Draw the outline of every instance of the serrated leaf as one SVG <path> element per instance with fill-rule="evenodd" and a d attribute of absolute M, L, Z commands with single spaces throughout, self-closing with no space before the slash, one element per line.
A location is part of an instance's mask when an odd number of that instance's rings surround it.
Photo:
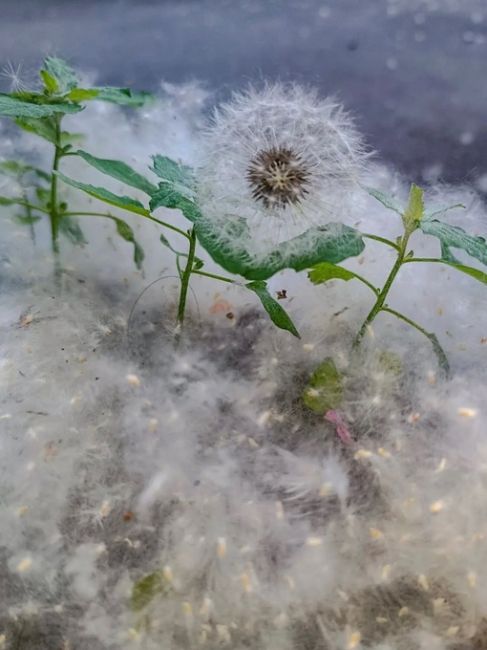
<path fill-rule="evenodd" d="M 60 114 L 75 113 L 82 110 L 82 106 L 75 104 L 71 104 L 63 102 L 39 104 L 24 100 L 5 94 L 0 93 L 0 116 L 5 116 L 15 118 L 35 118 L 35 119 L 47 117 L 58 113 Z"/>
<path fill-rule="evenodd" d="M 93 197 L 111 205 L 143 216 L 147 216 L 150 214 L 146 208 L 138 201 L 130 197 L 117 195 L 102 187 L 98 187 L 80 182 L 66 176 L 60 172 L 56 172 L 58 176 L 62 181 L 71 186 L 81 190 Z"/>
<path fill-rule="evenodd" d="M 63 216 L 58 222 L 59 232 L 63 234 L 72 244 L 82 246 L 88 243 L 78 223 L 75 219 L 71 217 Z"/>
<path fill-rule="evenodd" d="M 17 118 L 15 121 L 20 128 L 30 133 L 32 133 L 54 144 L 56 141 L 56 123 L 54 118 L 50 117 L 38 119 L 24 118 Z"/>
<path fill-rule="evenodd" d="M 98 87 L 91 90 L 97 90 L 97 95 L 91 99 L 113 103 L 120 105 L 134 107 L 141 107 L 154 97 L 152 94 L 144 91 L 134 91 L 128 88 Z"/>
<path fill-rule="evenodd" d="M 133 587 L 131 597 L 131 606 L 133 611 L 138 612 L 147 607 L 156 596 L 170 590 L 170 587 L 161 572 L 155 572 L 145 576 L 136 582 Z"/>
<path fill-rule="evenodd" d="M 152 170 L 158 177 L 167 182 L 180 185 L 189 188 L 193 185 L 193 178 L 192 169 L 188 166 L 179 163 L 167 157 L 159 155 L 153 156 L 153 163 Z"/>
<path fill-rule="evenodd" d="M 135 238 L 132 228 L 125 222 L 119 218 L 111 217 L 115 221 L 116 227 L 118 233 L 124 240 L 133 244 L 134 248 L 134 254 L 133 258 L 137 268 L 140 270 L 145 256 L 142 247 L 138 243 Z"/>
<path fill-rule="evenodd" d="M 343 395 L 343 384 L 342 377 L 331 358 L 327 358 L 314 371 L 302 396 L 304 404 L 313 411 L 322 414 L 339 407 L 342 401 Z"/>
<path fill-rule="evenodd" d="M 316 285 L 324 283 L 332 279 L 341 279 L 345 281 L 348 281 L 356 277 L 354 273 L 342 267 L 327 262 L 323 262 L 316 265 L 308 272 L 308 277 L 312 283 Z"/>
<path fill-rule="evenodd" d="M 200 213 L 192 200 L 185 196 L 170 183 L 161 183 L 158 189 L 154 192 L 150 201 L 150 210 L 153 211 L 161 207 L 173 209 L 180 209 L 184 215 L 191 221 L 196 221 Z"/>
<path fill-rule="evenodd" d="M 284 309 L 268 292 L 266 283 L 262 281 L 255 281 L 245 285 L 249 289 L 255 293 L 259 298 L 265 310 L 274 324 L 281 329 L 288 331 L 296 337 L 301 338 L 296 328 L 291 319 Z"/>
<path fill-rule="evenodd" d="M 157 187 L 148 180 L 125 163 L 117 160 L 103 159 L 94 156 L 83 150 L 79 150 L 75 152 L 89 164 L 103 173 L 123 182 L 128 185 L 144 192 L 150 196 L 157 192 Z"/>
<path fill-rule="evenodd" d="M 46 70 L 41 68 L 40 72 L 40 76 L 44 86 L 48 94 L 54 94 L 59 91 L 59 85 L 55 77 Z"/>
<path fill-rule="evenodd" d="M 73 88 L 64 98 L 74 102 L 80 102 L 92 100 L 97 98 L 99 94 L 99 90 L 92 88 L 93 89 Z"/>
<path fill-rule="evenodd" d="M 340 223 L 331 223 L 321 227 L 312 228 L 297 237 L 277 245 L 275 249 L 265 256 L 256 257 L 247 252 L 251 245 L 248 227 L 244 220 L 232 222 L 224 229 L 204 217 L 197 211 L 197 217 L 194 221 L 197 235 L 200 242 L 214 260 L 227 271 L 244 277 L 249 280 L 266 280 L 281 270 L 289 268 L 299 272 L 324 261 L 336 264 L 350 257 L 358 255 L 364 250 L 364 244 L 361 235 L 357 230 Z M 186 211 L 182 210 L 186 217 L 195 211 Z"/>
<path fill-rule="evenodd" d="M 423 218 L 424 214 L 424 193 L 423 189 L 413 183 L 411 186 L 410 191 L 408 205 L 404 213 L 404 223 L 407 228 L 414 228 L 419 224 Z"/>
<path fill-rule="evenodd" d="M 449 249 L 452 248 L 463 250 L 472 257 L 487 265 L 487 245 L 486 241 L 483 237 L 470 235 L 460 227 L 446 224 L 436 219 L 424 219 L 420 224 L 421 230 L 426 234 L 438 238 L 440 242 L 442 251 L 442 257 L 445 262 L 453 263 L 454 258 Z"/>
<path fill-rule="evenodd" d="M 381 203 L 388 209 L 394 211 L 398 214 L 402 216 L 402 211 L 392 198 L 388 196 L 384 193 L 376 189 L 369 187 L 363 187 L 367 192 Z"/>
<path fill-rule="evenodd" d="M 58 90 L 61 94 L 65 94 L 77 86 L 78 82 L 77 76 L 74 70 L 62 59 L 55 57 L 48 57 L 43 61 L 44 69 L 57 83 Z"/>

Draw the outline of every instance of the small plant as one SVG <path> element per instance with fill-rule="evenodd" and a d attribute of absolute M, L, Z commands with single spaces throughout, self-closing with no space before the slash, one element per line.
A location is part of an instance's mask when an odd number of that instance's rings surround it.
<path fill-rule="evenodd" d="M 0 116 L 12 118 L 18 127 L 49 142 L 53 148 L 53 158 L 50 170 L 43 170 L 18 160 L 0 162 L 0 173 L 13 179 L 20 190 L 19 196 L 0 196 L 0 205 L 16 205 L 25 211 L 17 215 L 17 219 L 30 227 L 33 239 L 35 235 L 34 225 L 44 215 L 49 218 L 53 253 L 57 258 L 59 251 L 59 234 L 65 235 L 74 245 L 87 243 L 77 220 L 78 213 L 70 211 L 68 205 L 59 198 L 57 173 L 64 158 L 73 155 L 73 147 L 80 144 L 83 138 L 82 134 L 69 132 L 63 129 L 63 121 L 66 116 L 82 111 L 85 102 L 95 100 L 106 101 L 125 106 L 141 107 L 151 96 L 144 92 L 135 92 L 125 88 L 103 87 L 84 88 L 79 86 L 79 80 L 74 70 L 59 58 L 47 57 L 40 72 L 42 87 L 37 91 L 18 89 L 8 94 L 0 94 Z M 136 243 L 131 228 L 123 221 L 107 214 L 103 215 L 115 221 L 118 234 L 135 245 L 134 258 L 139 268 L 143 258 L 143 251 Z"/>
<path fill-rule="evenodd" d="M 140 266 L 144 255 L 127 223 L 107 212 L 68 212 L 66 204 L 58 202 L 58 179 L 112 206 L 148 219 L 186 239 L 187 250 L 179 250 L 161 233 L 160 242 L 175 254 L 180 286 L 177 314 L 178 336 L 185 319 L 187 295 L 192 274 L 242 286 L 256 294 L 274 324 L 299 338 L 298 330 L 280 303 L 269 294 L 266 281 L 282 269 L 307 270 L 310 281 L 316 285 L 335 279 L 360 281 L 372 291 L 375 301 L 359 329 L 351 347 L 356 351 L 372 322 L 381 313 L 391 314 L 429 338 L 445 376 L 449 371 L 448 359 L 435 334 L 388 305 L 387 296 L 402 266 L 412 263 L 445 264 L 487 284 L 487 274 L 456 259 L 450 249 L 460 249 L 487 266 L 487 244 L 482 237 L 468 235 L 462 228 L 441 222 L 437 217 L 457 205 L 426 213 L 422 188 L 412 184 L 407 207 L 400 209 L 393 199 L 374 189 L 366 188 L 371 195 L 401 217 L 403 232 L 394 242 L 379 234 L 363 233 L 338 221 L 326 222 L 327 218 L 340 217 L 344 213 L 351 190 L 356 190 L 367 155 L 349 117 L 333 102 L 319 100 L 316 95 L 296 87 L 268 86 L 260 93 L 254 90 L 238 95 L 218 112 L 204 142 L 204 162 L 196 171 L 163 155 L 154 156 L 151 170 L 157 177 L 157 182 L 144 177 L 122 161 L 98 158 L 81 149 L 73 150 L 74 135 L 61 131 L 61 119 L 65 114 L 81 111 L 83 100 L 98 99 L 136 106 L 146 101 L 148 95 L 115 88 L 80 89 L 73 71 L 60 59 L 47 59 L 41 72 L 44 88 L 41 93 L 19 92 L 0 96 L 0 114 L 13 116 L 19 126 L 51 141 L 55 150 L 51 173 L 13 161 L 3 162 L 3 171 L 19 177 L 32 173 L 49 187 L 37 187 L 38 205 L 28 201 L 25 194 L 16 198 L 0 198 L 1 203 L 20 205 L 28 212 L 21 218 L 32 227 L 38 212 L 50 215 L 53 251 L 58 252 L 58 232 L 65 232 L 75 243 L 85 239 L 72 217 L 97 216 L 113 219 L 121 237 L 133 243 L 135 263 Z M 361 253 L 370 239 L 393 249 L 398 256 L 382 288 L 377 288 L 363 276 L 339 265 L 345 260 Z M 61 158 L 76 155 L 99 171 L 143 192 L 148 198 L 145 206 L 139 200 L 70 178 L 58 170 Z M 415 231 L 438 238 L 442 254 L 436 258 L 415 257 L 408 244 Z M 195 255 L 198 241 L 218 265 L 234 275 L 243 277 L 247 282 L 203 270 L 203 261 Z M 160 207 L 180 210 L 192 226 L 186 231 L 153 215 Z M 336 383 L 335 372 L 326 359 L 327 371 L 313 376 L 313 391 L 326 390 L 327 376 Z"/>

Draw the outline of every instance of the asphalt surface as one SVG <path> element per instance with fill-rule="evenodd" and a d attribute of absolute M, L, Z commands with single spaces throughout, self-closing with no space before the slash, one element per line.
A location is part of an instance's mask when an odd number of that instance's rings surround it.
<path fill-rule="evenodd" d="M 452 0 L 416 0 L 407 3 L 399 0 L 250 0 L 0 0 L 0 67 L 22 65 L 22 75 L 32 75 L 44 54 L 58 54 L 76 66 L 99 71 L 100 82 L 155 90 L 162 79 L 171 82 L 200 80 L 222 97 L 246 82 L 264 79 L 295 80 L 319 86 L 324 94 L 337 94 L 358 118 L 359 125 L 381 157 L 415 179 L 441 178 L 453 182 L 471 181 L 487 173 L 487 4 L 484 15 L 478 0 L 464 0 L 452 11 Z M 9 79 L 3 78 L 0 82 L 5 90 Z"/>

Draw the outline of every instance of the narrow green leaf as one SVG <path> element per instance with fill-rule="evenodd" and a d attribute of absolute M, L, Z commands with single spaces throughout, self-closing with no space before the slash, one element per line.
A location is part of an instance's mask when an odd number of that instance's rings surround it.
<path fill-rule="evenodd" d="M 424 215 L 424 193 L 423 189 L 413 183 L 410 189 L 409 200 L 408 205 L 404 213 L 404 222 L 407 227 L 415 227 L 422 219 Z"/>
<path fill-rule="evenodd" d="M 342 377 L 331 358 L 327 358 L 314 371 L 302 396 L 304 404 L 313 411 L 318 413 L 323 414 L 332 409 L 336 409 L 340 406 L 343 396 L 343 386 Z"/>
<path fill-rule="evenodd" d="M 12 199 L 7 197 L 1 196 L 0 197 L 0 205 L 3 206 L 8 206 L 12 205 L 17 204 L 20 199 Z"/>
<path fill-rule="evenodd" d="M 134 91 L 128 88 L 101 87 L 92 89 L 97 91 L 97 95 L 91 99 L 94 99 L 131 107 L 141 107 L 154 97 L 152 94 L 144 91 Z M 85 97 L 86 100 L 91 98 Z"/>
<path fill-rule="evenodd" d="M 30 215 L 32 216 L 24 215 L 15 215 L 15 221 L 23 225 L 32 225 L 40 220 L 42 219 L 40 218 L 42 217 Z"/>
<path fill-rule="evenodd" d="M 59 221 L 59 230 L 71 243 L 75 245 L 82 246 L 88 243 L 79 225 L 78 221 L 71 217 L 63 216 Z"/>
<path fill-rule="evenodd" d="M 454 263 L 443 260 L 443 263 L 448 265 L 455 269 L 468 275 L 485 284 L 487 284 L 487 274 L 475 268 L 459 263 Z"/>
<path fill-rule="evenodd" d="M 308 277 L 312 283 L 316 285 L 324 283 L 332 279 L 341 279 L 347 282 L 357 276 L 353 272 L 339 266 L 327 262 L 323 262 L 316 265 L 308 272 Z"/>
<path fill-rule="evenodd" d="M 425 215 L 425 219 L 431 219 L 436 216 L 440 214 L 443 214 L 448 211 L 459 208 L 464 209 L 467 207 L 463 204 L 459 203 L 458 204 L 454 204 L 446 207 L 440 208 L 432 212 Z"/>
<path fill-rule="evenodd" d="M 487 245 L 486 241 L 483 237 L 470 235 L 465 232 L 462 228 L 444 223 L 436 219 L 424 219 L 420 225 L 421 229 L 425 234 L 433 236 L 439 239 L 442 249 L 442 257 L 445 262 L 453 263 L 454 258 L 450 252 L 450 248 L 460 249 L 464 251 L 472 257 L 487 265 Z"/>
<path fill-rule="evenodd" d="M 279 303 L 268 292 L 266 283 L 262 281 L 255 281 L 245 285 L 245 286 L 256 294 L 259 298 L 265 310 L 268 314 L 272 322 L 278 327 L 288 331 L 296 337 L 301 338 L 290 317 Z"/>
<path fill-rule="evenodd" d="M 29 173 L 33 173 L 43 180 L 50 181 L 50 175 L 44 171 L 36 167 L 13 160 L 8 160 L 6 161 L 0 162 L 0 174 L 2 173 L 13 177 L 20 178 L 25 174 Z"/>
<path fill-rule="evenodd" d="M 59 91 L 59 85 L 55 77 L 50 74 L 47 70 L 41 68 L 40 73 L 41 79 L 48 94 L 54 94 Z"/>
<path fill-rule="evenodd" d="M 99 93 L 99 90 L 93 89 L 73 88 L 66 96 L 65 94 L 65 99 L 78 103 L 85 101 L 92 100 L 98 97 Z"/>
<path fill-rule="evenodd" d="M 78 80 L 75 71 L 62 59 L 55 57 L 47 57 L 44 61 L 44 70 L 57 82 L 58 91 L 62 94 L 64 94 L 76 87 L 78 83 Z"/>
<path fill-rule="evenodd" d="M 157 192 L 157 187 L 144 177 L 122 161 L 105 159 L 98 158 L 82 150 L 77 150 L 76 154 L 83 158 L 86 162 L 100 171 L 130 186 L 141 190 L 150 196 Z"/>
<path fill-rule="evenodd" d="M 140 270 L 145 256 L 142 247 L 138 243 L 135 238 L 132 228 L 128 224 L 122 220 L 118 218 L 112 217 L 115 222 L 117 231 L 120 236 L 126 241 L 132 243 L 134 247 L 134 260 L 136 267 Z"/>
<path fill-rule="evenodd" d="M 102 187 L 98 187 L 88 184 L 82 183 L 70 178 L 59 172 L 56 173 L 62 181 L 71 186 L 81 190 L 93 197 L 111 205 L 143 216 L 147 216 L 150 214 L 139 201 L 130 197 L 117 195 Z"/>
<path fill-rule="evenodd" d="M 15 118 L 41 118 L 50 116 L 59 113 L 63 114 L 80 112 L 82 106 L 75 104 L 71 104 L 63 102 L 39 104 L 24 100 L 5 94 L 0 93 L 0 116 L 5 116 Z"/>
<path fill-rule="evenodd" d="M 398 214 L 402 216 L 402 211 L 397 205 L 392 198 L 388 196 L 384 193 L 376 189 L 369 187 L 363 187 L 367 192 L 381 203 L 388 209 L 394 211 Z"/>

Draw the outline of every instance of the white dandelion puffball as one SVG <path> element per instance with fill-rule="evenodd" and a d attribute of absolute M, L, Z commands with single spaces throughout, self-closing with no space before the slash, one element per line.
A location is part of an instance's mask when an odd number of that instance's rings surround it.
<path fill-rule="evenodd" d="M 318 227 L 333 221 L 341 221 L 349 205 L 351 190 L 356 185 L 367 156 L 362 139 L 348 114 L 333 100 L 319 98 L 316 91 L 304 89 L 296 85 L 273 84 L 259 90 L 254 89 L 234 94 L 231 101 L 216 110 L 211 124 L 202 137 L 202 155 L 197 177 L 197 201 L 202 212 L 216 227 L 224 230 L 229 221 L 244 219 L 250 232 L 252 249 L 249 253 L 259 255 L 273 250 L 279 243 L 300 235 L 313 226 Z"/>

